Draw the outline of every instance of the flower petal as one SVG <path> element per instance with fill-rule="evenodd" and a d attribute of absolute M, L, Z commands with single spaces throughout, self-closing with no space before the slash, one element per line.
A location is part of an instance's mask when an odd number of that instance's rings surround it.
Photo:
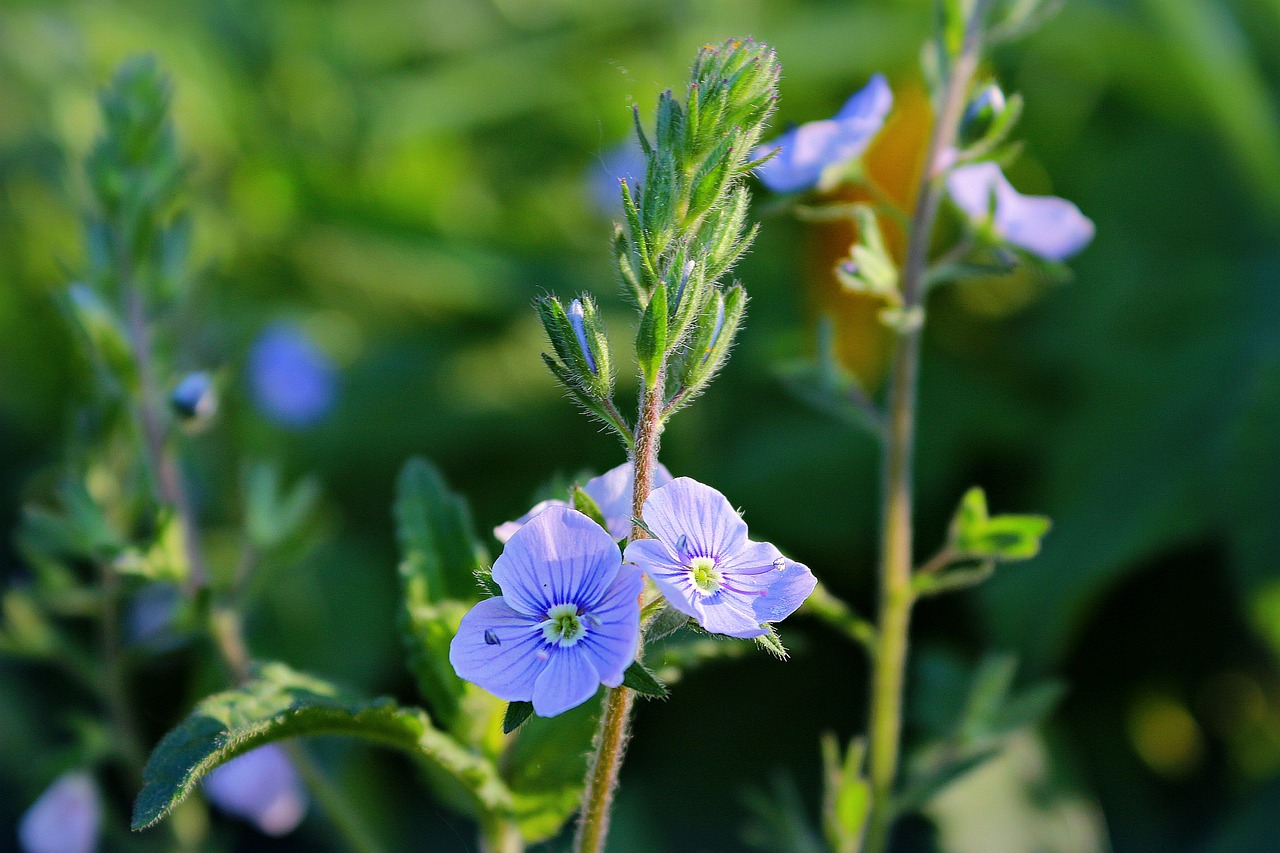
<path fill-rule="evenodd" d="M 498 697 L 510 701 L 528 701 L 533 697 L 535 681 L 547 666 L 547 657 L 538 655 L 546 644 L 539 623 L 541 619 L 514 611 L 502 596 L 480 601 L 462 618 L 459 629 L 450 646 L 450 662 L 458 676 L 476 684 Z"/>
<path fill-rule="evenodd" d="M 685 556 L 727 557 L 740 549 L 746 541 L 747 526 L 722 493 L 687 477 L 682 477 L 651 493 L 644 505 L 644 520 L 657 537 L 672 548 L 683 548 Z"/>
<path fill-rule="evenodd" d="M 500 542 L 504 544 L 523 526 L 551 506 L 570 506 L 566 501 L 555 499 L 541 501 L 536 504 L 526 513 L 517 519 L 503 523 L 493 529 L 493 535 Z"/>
<path fill-rule="evenodd" d="M 753 608 L 754 602 L 762 600 L 761 596 L 745 595 L 723 589 L 714 596 L 702 599 L 695 598 L 694 606 L 697 611 L 696 617 L 701 625 L 708 631 L 738 638 L 749 638 L 763 635 L 767 632 L 762 628 Z"/>
<path fill-rule="evenodd" d="M 493 568 L 492 577 L 500 586 L 509 605 L 516 611 L 542 619 L 551 607 L 559 604 L 574 603 L 585 609 L 598 600 L 613 581 L 621 564 L 621 555 L 616 543 L 607 532 L 585 515 L 567 507 L 554 506 L 546 509 L 514 533 Z"/>
<path fill-rule="evenodd" d="M 634 479 L 632 463 L 628 462 L 588 481 L 582 488 L 597 504 L 605 520 L 610 534 L 615 540 L 625 538 L 631 533 L 633 509 Z M 652 488 L 657 489 L 674 479 L 667 468 L 658 462 L 653 472 Z"/>
<path fill-rule="evenodd" d="M 625 554 L 626 561 L 634 564 L 652 580 L 669 603 L 682 613 L 695 618 L 700 616 L 693 603 L 695 593 L 686 567 L 681 564 L 671 548 L 659 540 L 643 539 L 628 543 Z"/>
<path fill-rule="evenodd" d="M 619 685 L 627 668 L 634 661 L 638 649 L 640 632 L 640 614 L 639 597 L 643 589 L 643 574 L 633 566 L 622 566 L 615 581 L 596 605 L 587 613 L 588 630 L 576 647 L 586 654 L 599 675 L 600 681 L 613 688 Z"/>
<path fill-rule="evenodd" d="M 811 571 L 804 565 L 794 561 L 786 560 L 783 568 L 762 576 L 756 576 L 765 586 L 766 594 L 754 600 L 752 604 L 756 620 L 762 623 L 780 621 L 795 612 L 815 589 L 817 581 Z"/>
<path fill-rule="evenodd" d="M 297 827 L 306 815 L 308 804 L 307 793 L 292 763 L 278 744 L 268 744 L 245 753 L 217 767 L 204 778 L 202 786 L 209 799 L 223 811 L 251 822 L 265 834 L 278 837 L 287 834 Z"/>
<path fill-rule="evenodd" d="M 1011 244 L 1050 261 L 1061 262 L 1082 250 L 1094 238 L 1094 224 L 1070 201 L 1056 197 L 1023 195 L 1012 187 L 997 164 L 992 162 L 982 162 L 956 168 L 949 175 L 947 181 L 948 192 L 957 206 L 974 222 L 983 222 L 992 214 L 991 205 L 994 197 L 993 227 L 1002 238 Z"/>
<path fill-rule="evenodd" d="M 581 704 L 593 696 L 601 682 L 600 678 L 588 655 L 584 654 L 577 646 L 552 649 L 549 662 L 535 683 L 532 700 L 536 714 L 543 717 L 555 716 Z"/>

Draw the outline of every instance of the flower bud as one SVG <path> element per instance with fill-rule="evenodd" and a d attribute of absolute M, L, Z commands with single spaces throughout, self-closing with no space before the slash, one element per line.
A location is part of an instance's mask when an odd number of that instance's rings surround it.
<path fill-rule="evenodd" d="M 85 771 L 73 771 L 63 775 L 47 788 L 22 816 L 18 828 L 19 845 L 25 853 L 93 853 L 98 847 L 101 812 L 99 792 L 93 778 Z"/>
<path fill-rule="evenodd" d="M 570 304 L 567 315 L 578 341 L 579 346 L 588 368 L 593 375 L 598 375 L 597 365 L 587 338 L 584 322 L 585 313 L 580 299 L 575 299 Z"/>
<path fill-rule="evenodd" d="M 959 133 L 960 147 L 967 147 L 981 141 L 990 133 L 1006 110 L 1007 106 L 1005 95 L 998 85 L 991 83 L 981 89 L 969 103 L 962 118 Z"/>
<path fill-rule="evenodd" d="M 218 401 L 212 378 L 207 372 L 200 371 L 187 374 L 174 388 L 170 396 L 170 406 L 177 416 L 188 425 L 197 425 L 205 423 L 216 413 Z"/>

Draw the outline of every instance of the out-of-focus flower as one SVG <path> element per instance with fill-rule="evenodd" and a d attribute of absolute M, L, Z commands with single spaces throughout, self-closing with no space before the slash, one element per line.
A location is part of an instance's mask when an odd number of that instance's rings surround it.
<path fill-rule="evenodd" d="M 989 223 L 996 235 L 1011 244 L 1049 261 L 1061 262 L 1076 254 L 1091 242 L 1095 230 L 1092 221 L 1083 215 L 1074 203 L 1057 197 L 1021 195 L 1012 187 L 997 164 L 989 161 L 955 168 L 948 176 L 947 187 L 951 198 L 970 220 L 979 225 Z"/>
<path fill-rule="evenodd" d="M 625 179 L 632 188 L 643 181 L 647 167 L 647 159 L 634 137 L 626 142 L 616 145 L 602 153 L 590 173 L 589 182 L 592 199 L 598 211 L 606 216 L 613 217 L 621 215 L 622 207 L 619 182 Z"/>
<path fill-rule="evenodd" d="M 18 826 L 18 839 L 24 853 L 92 853 L 98 846 L 101 818 L 101 804 L 97 785 L 89 774 L 83 771 L 73 771 L 64 774 L 45 790 L 23 815 Z"/>
<path fill-rule="evenodd" d="M 809 122 L 790 130 L 774 141 L 761 146 L 753 153 L 757 159 L 775 151 L 779 153 L 755 170 L 766 187 L 776 192 L 795 192 L 816 186 L 828 168 L 842 165 L 861 156 L 883 125 L 893 102 L 893 95 L 883 74 L 875 74 L 863 89 L 853 95 L 832 119 Z"/>
<path fill-rule="evenodd" d="M 749 541 L 746 524 L 723 495 L 714 489 L 684 476 L 653 492 L 644 505 L 644 521 L 656 538 L 633 541 L 627 547 L 624 559 L 639 566 L 654 582 L 672 606 L 697 620 L 707 631 L 738 637 L 754 637 L 766 634 L 764 623 L 780 621 L 795 611 L 816 587 L 816 579 L 807 567 L 784 557 L 774 545 Z"/>
<path fill-rule="evenodd" d="M 285 426 L 304 427 L 316 423 L 331 409 L 337 394 L 337 372 L 329 358 L 296 326 L 286 323 L 277 323 L 268 327 L 254 344 L 249 357 L 249 373 L 252 392 L 259 408 L 271 419 Z"/>
<path fill-rule="evenodd" d="M 605 520 L 609 533 L 615 540 L 627 537 L 631 529 L 633 490 L 633 473 L 632 464 L 628 462 L 588 481 L 582 488 L 597 504 Z M 524 525 L 550 507 L 558 506 L 563 507 L 570 506 L 567 501 L 552 499 L 539 502 L 524 515 L 513 521 L 509 521 L 494 528 L 493 535 L 501 542 L 505 543 Z M 653 473 L 653 488 L 658 488 L 672 481 L 672 476 L 662 463 L 657 463 Z"/>
<path fill-rule="evenodd" d="M 512 535 L 491 573 L 503 595 L 479 602 L 464 616 L 450 647 L 450 662 L 459 676 L 508 701 L 531 701 L 538 716 L 552 717 L 584 702 L 594 694 L 601 683 L 616 688 L 637 652 L 639 637 L 639 596 L 644 583 L 640 571 L 624 564 L 613 537 L 585 515 L 567 507 L 549 507 Z"/>
<path fill-rule="evenodd" d="M 174 388 L 170 396 L 170 405 L 174 412 L 184 421 L 206 421 L 217 412 L 217 396 L 212 378 L 208 372 L 200 371 L 187 374 Z"/>
<path fill-rule="evenodd" d="M 266 835 L 281 836 L 293 831 L 304 818 L 308 808 L 308 797 L 295 769 L 282 748 L 274 744 L 268 744 L 241 755 L 217 767 L 206 776 L 203 782 L 204 792 L 211 802 L 223 811 L 250 822 Z"/>

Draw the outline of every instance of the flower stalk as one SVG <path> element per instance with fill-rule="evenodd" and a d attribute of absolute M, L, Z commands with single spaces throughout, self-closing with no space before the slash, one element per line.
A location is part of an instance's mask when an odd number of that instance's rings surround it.
<path fill-rule="evenodd" d="M 910 619 L 915 597 L 912 587 L 913 470 L 917 390 L 922 329 L 919 323 L 902 327 L 894 353 L 889 388 L 887 432 L 882 467 L 882 556 L 879 571 L 880 604 L 868 719 L 869 738 L 868 773 L 872 788 L 871 812 L 868 820 L 865 853 L 882 853 L 887 848 L 894 812 L 893 793 L 900 756 L 904 686 Z M 929 249 L 945 186 L 938 167 L 954 144 L 979 59 L 986 0 L 976 0 L 966 24 L 963 42 L 948 72 L 930 140 L 901 277 L 902 302 L 905 315 L 920 310 L 924 302 Z"/>

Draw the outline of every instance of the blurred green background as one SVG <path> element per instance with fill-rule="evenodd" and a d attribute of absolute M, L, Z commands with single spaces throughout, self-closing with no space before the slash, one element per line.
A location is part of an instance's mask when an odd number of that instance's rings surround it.
<path fill-rule="evenodd" d="M 199 308 L 177 318 L 200 366 L 222 369 L 229 389 L 218 428 L 185 447 L 208 529 L 230 525 L 235 456 L 283 458 L 288 471 L 320 475 L 330 523 L 322 547 L 282 577 L 248 623 L 254 652 L 376 692 L 413 697 L 395 633 L 395 549 L 389 509 L 395 473 L 409 454 L 429 455 L 471 500 L 482 529 L 520 515 L 549 476 L 618 465 L 620 449 L 564 401 L 537 357 L 543 342 L 529 303 L 538 292 L 597 294 L 621 353 L 631 320 L 610 271 L 608 216 L 593 195 L 603 157 L 628 135 L 631 101 L 647 112 L 662 87 L 681 85 L 698 46 L 745 34 L 773 43 L 785 67 L 779 123 L 826 117 L 876 69 L 908 85 L 933 17 L 929 0 L 412 0 L 303 2 L 6 0 L 0 12 L 0 535 L 0 581 L 22 573 L 9 532 L 59 450 L 90 377 L 52 300 L 80 263 L 79 213 L 86 199 L 79 164 L 99 128 L 95 95 L 121 58 L 152 52 L 173 77 L 179 141 L 194 157 L 192 190 L 200 280 Z M 995 52 L 993 71 L 1026 99 L 1025 154 L 1009 174 L 1020 189 L 1072 198 L 1098 227 L 1065 287 L 1012 278 L 945 290 L 933 300 L 921 390 L 918 550 L 933 550 L 963 489 L 984 484 L 995 511 L 1044 511 L 1056 522 L 1041 558 L 1005 569 L 982 591 L 929 602 L 917 612 L 917 720 L 947 683 L 934 675 L 991 649 L 1018 654 L 1024 678 L 1062 677 L 1070 691 L 1052 721 L 905 829 L 904 850 L 1266 851 L 1280 848 L 1280 62 L 1280 4 L 1274 0 L 1071 0 L 1039 33 Z M 877 471 L 872 443 L 787 396 L 775 365 L 811 351 L 817 288 L 806 227 L 760 206 L 763 235 L 738 273 L 753 298 L 746 335 L 720 381 L 667 432 L 663 461 L 726 492 L 760 535 L 779 544 L 865 611 L 871 606 Z M 612 850 L 742 850 L 747 794 L 783 774 L 816 804 L 819 733 L 860 728 L 865 672 L 856 648 L 816 623 L 798 617 L 783 632 L 797 653 L 786 665 L 761 656 L 709 666 L 638 715 Z M 0 850 L 13 849 L 12 825 L 50 777 L 40 772 L 82 712 L 45 670 L 3 662 L 0 684 Z M 337 407 L 318 425 L 296 431 L 270 424 L 241 389 L 245 354 L 260 329 L 276 318 L 299 323 L 341 368 Z M 398 756 L 334 745 L 330 756 L 394 850 L 472 850 L 472 828 L 438 804 Z M 160 669 L 146 691 L 146 726 L 159 735 L 197 698 Z M 311 821 L 281 843 L 232 827 L 238 849 L 329 850 L 322 823 Z"/>

